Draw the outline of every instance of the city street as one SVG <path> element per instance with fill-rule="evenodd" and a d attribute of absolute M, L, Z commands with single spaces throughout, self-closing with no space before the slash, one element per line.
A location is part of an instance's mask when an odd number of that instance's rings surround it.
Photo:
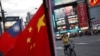
<path fill-rule="evenodd" d="M 77 56 L 100 56 L 100 35 L 95 35 L 91 36 L 84 36 L 80 37 L 70 38 L 74 41 L 75 45 L 75 51 Z M 64 56 L 63 47 L 62 42 L 59 40 L 55 42 L 56 44 L 56 50 L 57 56 Z"/>

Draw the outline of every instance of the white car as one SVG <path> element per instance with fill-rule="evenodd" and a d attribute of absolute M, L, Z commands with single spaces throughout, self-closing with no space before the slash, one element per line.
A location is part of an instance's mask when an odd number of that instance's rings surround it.
<path fill-rule="evenodd" d="M 61 40 L 61 38 L 60 34 L 56 34 L 55 38 L 57 39 L 55 40 Z"/>

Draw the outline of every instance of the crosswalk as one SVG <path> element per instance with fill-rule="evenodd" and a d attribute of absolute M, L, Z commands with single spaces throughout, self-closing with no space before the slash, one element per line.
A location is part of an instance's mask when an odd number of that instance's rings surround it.
<path fill-rule="evenodd" d="M 65 49 L 62 47 L 56 47 L 56 49 Z"/>
<path fill-rule="evenodd" d="M 79 45 L 87 44 L 89 43 L 74 43 L 77 44 L 81 44 Z"/>

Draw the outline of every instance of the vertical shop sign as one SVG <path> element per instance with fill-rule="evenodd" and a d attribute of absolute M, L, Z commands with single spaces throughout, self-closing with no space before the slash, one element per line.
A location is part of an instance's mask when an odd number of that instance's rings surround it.
<path fill-rule="evenodd" d="M 78 8 L 77 6 L 78 12 L 77 10 L 78 14 L 78 15 L 80 27 L 87 27 L 88 25 L 88 17 L 87 13 L 86 4 L 84 3 L 78 4 Z"/>

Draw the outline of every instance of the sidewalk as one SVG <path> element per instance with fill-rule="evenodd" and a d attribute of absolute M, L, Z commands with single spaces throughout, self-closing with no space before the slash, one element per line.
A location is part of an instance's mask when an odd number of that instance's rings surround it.
<path fill-rule="evenodd" d="M 89 35 L 77 36 L 78 37 L 100 37 L 100 34 L 96 35 Z M 76 38 L 76 37 L 75 36 L 75 38 Z"/>

